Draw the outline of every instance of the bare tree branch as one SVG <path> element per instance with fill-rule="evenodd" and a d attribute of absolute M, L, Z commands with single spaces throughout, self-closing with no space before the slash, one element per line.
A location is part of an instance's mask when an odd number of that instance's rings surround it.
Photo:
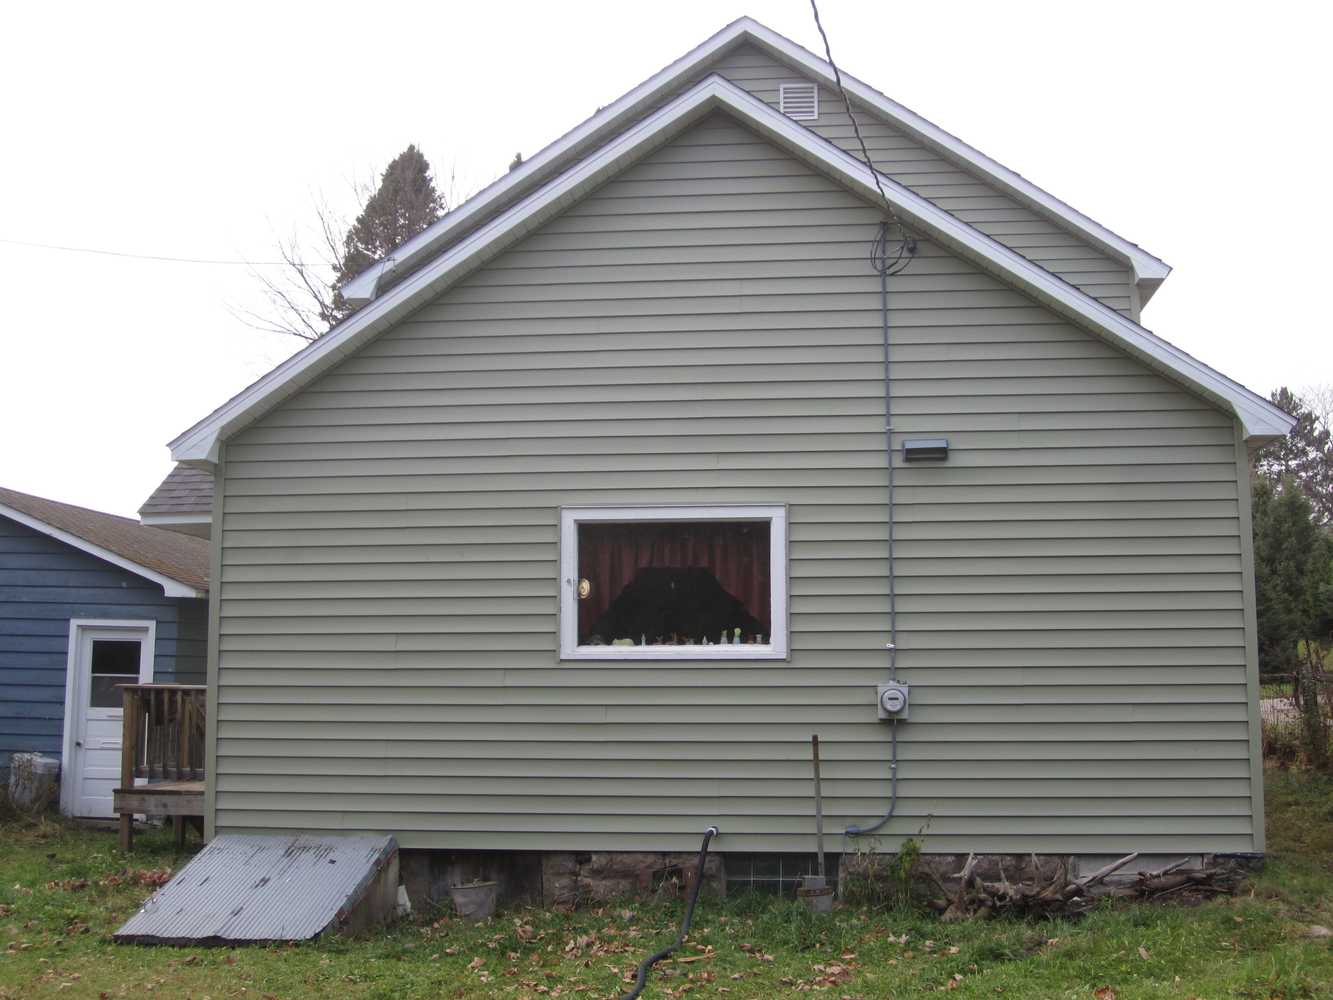
<path fill-rule="evenodd" d="M 458 200 L 456 170 L 451 166 L 445 198 L 437 192 L 426 160 L 415 146 L 409 146 L 380 176 L 377 185 L 353 178 L 348 181 L 356 208 L 354 222 L 333 208 L 322 194 L 312 197 L 314 221 L 309 230 L 274 240 L 282 265 L 275 271 L 251 267 L 251 273 L 268 303 L 268 310 L 231 309 L 234 316 L 255 330 L 297 337 L 306 342 L 316 341 L 355 310 L 339 293 L 340 285 L 439 218 Z"/>

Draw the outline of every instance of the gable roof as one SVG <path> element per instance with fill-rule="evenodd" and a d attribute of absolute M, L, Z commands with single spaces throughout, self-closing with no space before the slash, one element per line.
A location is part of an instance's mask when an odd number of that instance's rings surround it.
<path fill-rule="evenodd" d="M 171 530 L 208 538 L 211 533 L 212 513 L 214 494 L 214 478 L 211 472 L 178 463 L 138 510 L 140 524 L 166 527 Z"/>
<path fill-rule="evenodd" d="M 211 473 L 178 463 L 138 510 L 141 518 L 158 515 L 173 515 L 211 512 L 214 494 L 214 478 Z"/>
<path fill-rule="evenodd" d="M 343 298 L 357 305 L 374 300 L 388 280 L 410 272 L 491 213 L 526 193 L 565 166 L 568 160 L 628 124 L 707 70 L 708 65 L 736 47 L 750 43 L 830 89 L 837 89 L 830 63 L 752 18 L 743 16 L 531 157 L 342 287 Z M 1023 205 L 1131 267 L 1143 304 L 1172 270 L 1163 261 L 1086 216 L 1013 171 L 856 78 L 841 71 L 842 84 L 849 96 L 937 153 L 986 180 Z"/>
<path fill-rule="evenodd" d="M 464 238 L 319 339 L 295 354 L 170 443 L 176 461 L 216 461 L 221 440 L 272 408 L 403 317 L 501 253 L 625 167 L 714 111 L 724 111 L 773 143 L 875 204 L 879 204 L 874 172 L 858 160 L 720 76 L 712 74 Z M 1103 304 L 882 174 L 878 180 L 904 223 L 1022 291 L 1078 325 L 1208 399 L 1240 420 L 1247 439 L 1265 440 L 1286 434 L 1294 420 L 1262 397 L 1237 384 Z"/>
<path fill-rule="evenodd" d="M 204 540 L 142 525 L 131 519 L 55 501 L 0 487 L 0 515 L 162 586 L 166 597 L 207 597 L 210 547 Z"/>

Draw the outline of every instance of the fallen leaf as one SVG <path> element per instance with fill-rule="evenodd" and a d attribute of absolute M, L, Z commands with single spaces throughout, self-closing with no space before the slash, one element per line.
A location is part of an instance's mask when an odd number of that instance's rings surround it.
<path fill-rule="evenodd" d="M 1093 992 L 1094 1000 L 1117 1000 L 1117 996 L 1116 991 L 1109 985 L 1096 988 Z"/>
<path fill-rule="evenodd" d="M 1136 948 L 1140 958 L 1146 961 L 1151 959 L 1149 951 L 1142 945 Z"/>

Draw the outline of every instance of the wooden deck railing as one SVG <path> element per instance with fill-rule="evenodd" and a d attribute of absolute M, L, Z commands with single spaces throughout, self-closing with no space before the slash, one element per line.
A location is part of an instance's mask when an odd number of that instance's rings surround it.
<path fill-rule="evenodd" d="M 204 779 L 204 744 L 206 720 L 206 686 L 163 684 L 121 684 L 124 699 L 121 788 L 132 788 L 136 779 L 146 779 L 149 783 L 169 781 L 199 781 Z"/>

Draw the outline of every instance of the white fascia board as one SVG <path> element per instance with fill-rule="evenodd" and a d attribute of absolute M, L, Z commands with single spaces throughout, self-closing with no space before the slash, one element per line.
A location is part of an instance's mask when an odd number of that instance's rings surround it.
<path fill-rule="evenodd" d="M 985 177 L 1029 207 L 1059 223 L 1065 228 L 1088 239 L 1099 248 L 1126 262 L 1133 268 L 1136 283 L 1144 283 L 1144 302 L 1172 270 L 1165 262 L 1108 229 L 948 132 L 844 71 L 840 73 L 843 85 L 849 96 L 875 110 L 937 152 Z M 803 47 L 750 18 L 744 18 L 737 24 L 758 44 L 780 59 L 799 65 L 803 71 L 817 78 L 829 88 L 836 89 L 836 80 L 828 63 Z"/>
<path fill-rule="evenodd" d="M 140 523 L 149 526 L 193 524 L 212 524 L 212 513 L 183 513 L 179 514 L 165 513 L 154 513 L 152 514 L 140 514 L 139 519 Z"/>
<path fill-rule="evenodd" d="M 140 523 L 146 526 L 168 530 L 194 537 L 207 539 L 211 537 L 212 513 L 198 514 L 140 514 L 139 519 Z"/>
<path fill-rule="evenodd" d="M 267 409 L 308 382 L 456 280 L 474 270 L 578 200 L 629 161 L 645 154 L 718 106 L 718 86 L 732 86 L 717 77 L 711 77 L 638 123 L 543 187 L 472 232 L 431 263 L 412 274 L 328 333 L 285 361 L 170 443 L 173 460 L 180 462 L 216 462 L 222 438 L 240 423 Z"/>
<path fill-rule="evenodd" d="M 165 597 L 202 598 L 207 597 L 207 591 L 200 591 L 173 578 L 152 570 L 78 536 L 55 527 L 41 520 L 6 505 L 0 503 L 0 516 L 11 519 L 45 535 L 150 581 L 163 587 Z"/>
<path fill-rule="evenodd" d="M 879 201 L 873 172 L 860 161 L 720 76 L 712 75 L 686 91 L 541 188 L 477 230 L 325 335 L 286 361 L 171 443 L 174 461 L 215 461 L 221 438 L 277 404 L 383 330 L 559 213 L 632 161 L 660 145 L 713 110 L 726 110 L 757 132 L 874 203 Z M 895 209 L 905 222 L 1098 335 L 1194 390 L 1241 418 L 1247 437 L 1286 434 L 1292 419 L 1267 401 L 1211 369 L 1066 282 L 881 174 L 879 179 Z"/>
<path fill-rule="evenodd" d="M 952 215 L 881 173 L 878 178 L 898 213 L 953 249 L 1010 284 L 1014 284 L 1073 321 L 1235 414 L 1241 421 L 1247 438 L 1283 436 L 1294 426 L 1294 419 L 1269 401 L 1233 381 L 1026 258 Z M 863 162 L 817 136 L 732 84 L 722 81 L 734 103 L 733 110 L 746 116 L 750 126 L 825 172 L 834 171 L 872 200 L 879 201 L 873 174 Z"/>
<path fill-rule="evenodd" d="M 833 89 L 837 88 L 831 65 L 813 53 L 749 17 L 741 17 L 469 199 L 432 226 L 395 249 L 393 253 L 344 285 L 341 292 L 350 303 L 363 304 L 375 299 L 381 279 L 400 268 L 409 268 L 457 235 L 507 197 L 539 179 L 542 173 L 577 147 L 641 113 L 729 49 L 750 41 Z M 844 73 L 841 78 L 849 94 L 945 157 L 986 178 L 1025 205 L 1132 267 L 1142 300 L 1145 304 L 1172 269 L 1164 262 L 1086 216 L 969 145 L 866 84 Z"/>
<path fill-rule="evenodd" d="M 508 196 L 532 182 L 546 169 L 583 143 L 642 113 L 704 65 L 744 39 L 750 19 L 742 18 L 726 27 L 526 160 L 513 170 L 486 187 L 422 232 L 396 248 L 391 255 L 348 282 L 340 289 L 343 297 L 356 305 L 375 299 L 381 279 L 401 267 L 410 266 L 468 227 Z"/>

